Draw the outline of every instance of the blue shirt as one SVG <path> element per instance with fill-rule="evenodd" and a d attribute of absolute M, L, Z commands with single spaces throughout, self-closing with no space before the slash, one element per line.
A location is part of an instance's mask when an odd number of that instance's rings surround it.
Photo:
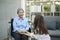
<path fill-rule="evenodd" d="M 28 23 L 28 22 L 27 18 L 23 17 L 22 21 L 20 21 L 20 16 L 19 18 L 18 16 L 14 18 L 13 25 L 13 30 L 14 28 L 13 32 L 15 32 L 17 30 L 23 30 L 21 31 L 25 30 L 29 30 L 30 26 Z"/>

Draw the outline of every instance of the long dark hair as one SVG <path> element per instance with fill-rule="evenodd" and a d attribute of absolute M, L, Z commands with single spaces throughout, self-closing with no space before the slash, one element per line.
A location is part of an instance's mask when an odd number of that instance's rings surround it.
<path fill-rule="evenodd" d="M 48 34 L 48 33 L 47 29 L 45 25 L 43 16 L 39 15 L 36 15 L 34 21 L 34 31 L 35 29 L 37 33 L 42 34 Z M 39 32 L 38 30 L 39 28 Z M 38 29 L 37 30 L 37 28 L 38 28 Z"/>

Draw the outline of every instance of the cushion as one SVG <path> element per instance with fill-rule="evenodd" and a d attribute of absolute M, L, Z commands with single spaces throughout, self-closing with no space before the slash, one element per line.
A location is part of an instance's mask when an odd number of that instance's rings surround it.
<path fill-rule="evenodd" d="M 45 21 L 47 22 L 45 23 L 49 31 L 50 30 L 56 30 L 56 21 L 51 21 L 53 20 L 49 21 Z"/>
<path fill-rule="evenodd" d="M 60 29 L 60 21 L 56 21 L 56 27 L 59 31 Z"/>
<path fill-rule="evenodd" d="M 49 34 L 52 36 L 59 36 L 60 38 L 60 30 L 48 30 Z"/>

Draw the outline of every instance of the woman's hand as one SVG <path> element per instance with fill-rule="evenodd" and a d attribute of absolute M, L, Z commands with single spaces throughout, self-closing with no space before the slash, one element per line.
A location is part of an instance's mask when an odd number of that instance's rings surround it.
<path fill-rule="evenodd" d="M 29 35 L 29 32 L 26 30 L 20 31 L 22 30 L 17 30 L 18 33 L 21 34 Z"/>
<path fill-rule="evenodd" d="M 24 31 L 20 31 L 20 34 L 24 34 L 28 31 L 25 30 Z"/>
<path fill-rule="evenodd" d="M 28 36 L 30 36 L 30 32 L 26 31 L 24 34 Z"/>

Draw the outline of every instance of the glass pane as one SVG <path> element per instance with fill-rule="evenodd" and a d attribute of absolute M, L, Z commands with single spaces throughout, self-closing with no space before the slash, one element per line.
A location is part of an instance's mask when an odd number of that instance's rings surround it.
<path fill-rule="evenodd" d="M 56 12 L 59 12 L 60 10 L 60 2 L 55 2 L 55 6 Z"/>
<path fill-rule="evenodd" d="M 54 16 L 60 16 L 60 13 L 56 13 L 55 11 Z"/>
<path fill-rule="evenodd" d="M 47 16 L 47 13 L 44 13 L 44 16 Z"/>
<path fill-rule="evenodd" d="M 60 0 L 49 0 L 52 1 L 60 1 Z"/>
<path fill-rule="evenodd" d="M 37 1 L 41 1 L 39 0 L 33 0 L 36 2 Z"/>
<path fill-rule="evenodd" d="M 28 1 L 33 1 L 31 0 L 25 0 Z"/>
<path fill-rule="evenodd" d="M 43 2 L 50 1 L 48 0 L 35 0 L 33 1 L 38 1 Z"/>
<path fill-rule="evenodd" d="M 30 8 L 30 12 L 41 12 L 41 7 L 40 2 L 31 2 Z M 31 9 L 32 9 L 32 10 L 31 11 Z"/>
<path fill-rule="evenodd" d="M 47 16 L 50 16 L 50 13 L 47 13 Z"/>
<path fill-rule="evenodd" d="M 34 5 L 39 6 L 40 4 L 40 2 L 31 2 L 32 7 Z"/>
<path fill-rule="evenodd" d="M 50 0 L 41 0 L 44 2 L 48 1 Z"/>
<path fill-rule="evenodd" d="M 44 16 L 51 16 L 51 13 L 44 13 Z"/>
<path fill-rule="evenodd" d="M 52 17 L 53 15 L 53 13 L 49 13 L 51 14 Z"/>
<path fill-rule="evenodd" d="M 50 12 L 51 8 L 51 4 L 49 3 L 44 3 L 43 8 L 43 12 Z"/>
<path fill-rule="evenodd" d="M 30 5 L 29 1 L 26 1 L 25 5 L 26 15 L 27 19 L 28 18 L 29 21 L 30 19 Z"/>
<path fill-rule="evenodd" d="M 55 0 L 49 0 L 52 1 L 57 1 Z"/>

